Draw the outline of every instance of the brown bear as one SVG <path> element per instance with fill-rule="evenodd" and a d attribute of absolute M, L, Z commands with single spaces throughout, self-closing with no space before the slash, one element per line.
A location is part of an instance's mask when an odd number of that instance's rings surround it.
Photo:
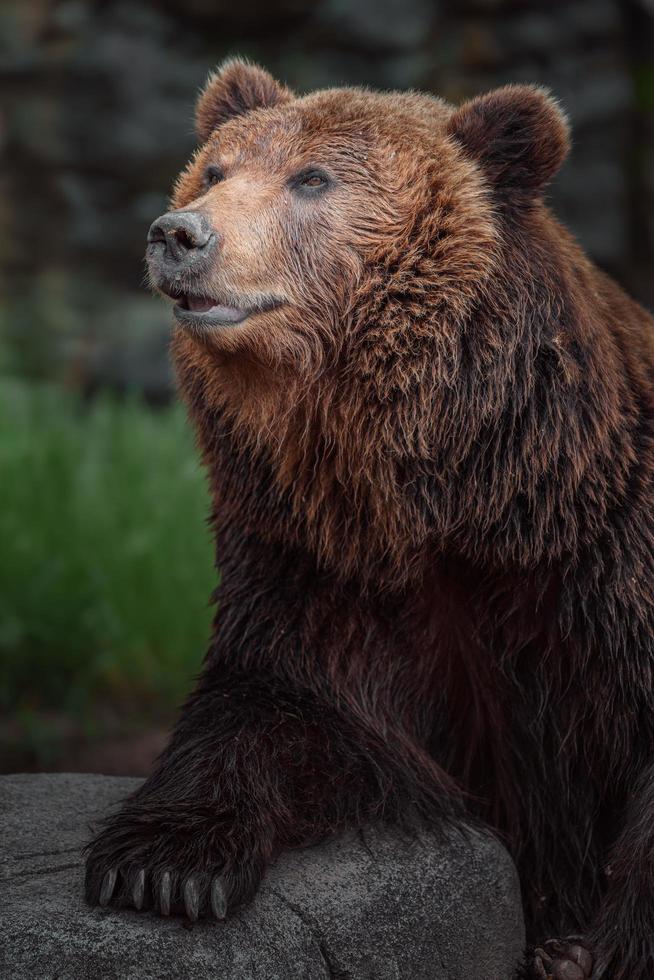
<path fill-rule="evenodd" d="M 483 821 L 508 843 L 521 875 L 531 952 L 520 976 L 639 980 L 654 975 L 654 320 L 590 262 L 544 205 L 544 189 L 566 156 L 570 140 L 564 115 L 545 90 L 510 85 L 456 108 L 430 95 L 335 88 L 297 97 L 258 67 L 232 60 L 211 77 L 197 107 L 200 148 L 177 182 L 171 209 L 150 228 L 147 254 L 152 284 L 175 301 L 174 355 L 181 389 L 197 431 L 213 494 L 212 523 L 221 575 L 213 633 L 202 675 L 154 772 L 88 846 L 86 893 L 90 902 L 222 918 L 251 898 L 275 854 L 372 821 L 439 826 L 448 821 Z"/>

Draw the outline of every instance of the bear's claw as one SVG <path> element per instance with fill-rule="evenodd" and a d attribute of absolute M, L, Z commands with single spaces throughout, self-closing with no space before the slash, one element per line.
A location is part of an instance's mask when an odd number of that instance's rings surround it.
<path fill-rule="evenodd" d="M 225 919 L 227 914 L 227 898 L 225 889 L 221 879 L 217 877 L 213 879 L 210 892 L 210 901 L 211 909 L 215 918 L 219 920 Z"/>
<path fill-rule="evenodd" d="M 199 917 L 199 911 L 200 899 L 197 881 L 192 874 L 185 881 L 183 887 L 183 893 L 184 905 L 187 917 L 191 922 L 195 922 Z"/>
<path fill-rule="evenodd" d="M 132 887 L 132 898 L 134 906 L 137 910 L 141 910 L 143 908 L 145 892 L 145 871 L 142 867 L 136 874 Z"/>
<path fill-rule="evenodd" d="M 565 940 L 550 940 L 535 950 L 534 956 L 535 976 L 541 980 L 588 980 L 591 976 L 593 959 L 589 950 L 582 939 L 575 937 L 570 937 Z"/>
<path fill-rule="evenodd" d="M 171 875 L 169 871 L 165 871 L 162 875 L 159 884 L 159 913 L 164 916 L 169 916 L 171 911 Z"/>
<path fill-rule="evenodd" d="M 198 920 L 203 910 L 203 890 L 198 876 L 192 873 L 183 882 L 181 888 L 181 904 L 188 919 L 193 923 Z M 216 875 L 212 880 L 208 893 L 208 914 L 221 922 L 227 917 L 228 905 L 226 888 L 222 879 Z M 172 905 L 172 876 L 170 871 L 164 871 L 160 876 L 157 884 L 152 883 L 152 894 L 156 910 L 163 916 L 170 916 Z M 132 879 L 131 888 L 128 888 L 129 902 L 136 910 L 141 910 L 145 907 L 146 891 L 146 872 L 144 868 L 140 868 Z M 117 869 L 111 868 L 105 873 L 101 886 L 98 902 L 103 908 L 110 906 L 115 895 L 119 877 Z"/>
<path fill-rule="evenodd" d="M 116 869 L 112 868 L 106 872 L 103 879 L 99 899 L 99 904 L 103 907 L 107 907 L 111 900 L 115 887 L 117 879 L 117 873 Z"/>

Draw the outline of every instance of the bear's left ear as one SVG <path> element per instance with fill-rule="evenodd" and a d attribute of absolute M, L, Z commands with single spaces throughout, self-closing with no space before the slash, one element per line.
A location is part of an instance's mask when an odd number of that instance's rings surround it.
<path fill-rule="evenodd" d="M 258 108 L 271 107 L 290 101 L 294 96 L 290 90 L 279 83 L 263 68 L 240 59 L 229 59 L 210 75 L 197 103 L 196 112 L 196 131 L 201 142 L 205 142 L 216 128 L 231 118 L 254 110 Z"/>
<path fill-rule="evenodd" d="M 569 126 L 565 115 L 547 91 L 536 86 L 509 85 L 467 102 L 455 110 L 449 122 L 448 132 L 462 145 L 469 156 L 478 162 L 495 187 L 502 191 L 524 191 L 536 194 L 543 189 L 562 164 L 570 148 Z"/>

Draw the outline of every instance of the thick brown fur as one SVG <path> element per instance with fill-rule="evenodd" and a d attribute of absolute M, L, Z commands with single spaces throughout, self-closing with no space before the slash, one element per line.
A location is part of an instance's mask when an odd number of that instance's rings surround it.
<path fill-rule="evenodd" d="M 213 494 L 212 521 L 221 576 L 213 636 L 204 671 L 156 771 L 90 845 L 86 895 L 95 902 L 111 868 L 118 872 L 114 902 L 133 905 L 135 875 L 145 868 L 145 899 L 158 906 L 162 875 L 172 872 L 172 905 L 183 903 L 184 882 L 193 875 L 205 910 L 212 879 L 220 875 L 230 909 L 249 899 L 275 853 L 369 821 L 428 822 L 435 828 L 461 816 L 486 823 L 503 837 L 519 865 L 530 941 L 581 931 L 594 949 L 594 978 L 633 980 L 654 976 L 654 321 L 596 268 L 547 210 L 542 192 L 568 152 L 568 124 L 547 92 L 508 86 L 456 109 L 431 96 L 335 89 L 297 98 L 258 68 L 233 61 L 213 77 L 197 108 L 202 146 L 176 186 L 173 209 L 202 211 L 220 236 L 218 259 L 200 279 L 183 276 L 176 286 L 220 298 L 245 297 L 257 311 L 240 326 L 201 333 L 177 328 L 173 347 L 180 385 L 195 426 Z M 316 198 L 298 200 L 289 181 L 309 164 L 329 171 L 330 187 Z M 207 187 L 207 165 L 219 165 L 224 180 Z"/>

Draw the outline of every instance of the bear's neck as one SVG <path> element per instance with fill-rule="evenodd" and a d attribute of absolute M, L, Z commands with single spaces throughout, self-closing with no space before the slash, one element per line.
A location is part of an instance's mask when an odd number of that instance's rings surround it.
<path fill-rule="evenodd" d="M 390 429 L 381 419 L 381 412 L 388 412 L 389 406 L 374 405 L 359 383 L 346 387 L 336 373 L 325 372 L 308 386 L 305 379 L 268 371 L 263 367 L 208 359 L 205 351 L 178 334 L 173 346 L 179 383 L 197 433 L 211 485 L 214 520 L 218 534 L 223 525 L 311 552 L 319 565 L 335 568 L 342 577 L 366 575 L 366 565 L 396 569 L 411 562 L 416 548 L 398 522 L 402 510 L 394 445 L 383 442 Z M 399 556 L 387 542 L 406 542 Z"/>

